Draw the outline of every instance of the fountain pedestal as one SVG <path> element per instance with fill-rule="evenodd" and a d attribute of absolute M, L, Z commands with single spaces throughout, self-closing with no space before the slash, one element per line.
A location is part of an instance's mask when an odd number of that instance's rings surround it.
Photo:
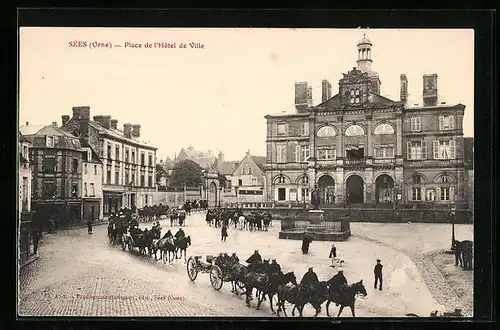
<path fill-rule="evenodd" d="M 325 211 L 317 209 L 319 210 L 313 209 L 315 210 L 309 210 L 308 213 L 308 218 L 310 222 L 310 224 L 314 225 L 318 225 L 322 223 L 323 221 L 323 216 L 324 212 Z"/>

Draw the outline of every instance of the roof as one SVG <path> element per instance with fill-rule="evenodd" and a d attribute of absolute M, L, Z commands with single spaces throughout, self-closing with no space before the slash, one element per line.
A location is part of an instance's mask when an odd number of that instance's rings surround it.
<path fill-rule="evenodd" d="M 19 128 L 21 134 L 25 136 L 34 135 L 43 128 L 46 126 L 44 125 L 24 125 Z"/>
<path fill-rule="evenodd" d="M 229 175 L 233 173 L 235 171 L 239 164 L 239 162 L 235 161 L 223 161 L 225 162 L 217 163 L 216 168 L 219 173 L 225 175 Z"/>
<path fill-rule="evenodd" d="M 210 158 L 215 158 L 215 156 L 211 150 L 206 151 L 202 151 L 194 149 L 192 146 L 187 147 L 189 148 L 182 148 L 180 154 L 179 152 L 179 156 L 182 151 L 186 154 L 187 158 Z"/>
<path fill-rule="evenodd" d="M 25 138 L 32 143 L 34 148 L 41 147 L 46 147 L 45 142 L 45 136 L 50 136 L 59 137 L 55 141 L 54 147 L 57 148 L 79 150 L 81 151 L 81 142 L 79 138 L 64 129 L 63 128 L 51 125 L 46 125 L 39 129 L 26 129 L 23 131 L 31 132 L 35 132 L 34 134 L 26 135 L 25 134 Z M 22 126 L 20 129 L 22 134 Z"/>
<path fill-rule="evenodd" d="M 372 45 L 372 44 L 369 38 L 366 37 L 366 34 L 364 34 L 362 40 L 361 38 L 358 42 L 358 45 L 364 44 L 368 44 Z"/>
<path fill-rule="evenodd" d="M 119 139 L 126 140 L 130 141 L 136 144 L 156 150 L 157 148 L 151 145 L 151 143 L 145 141 L 133 136 L 130 138 L 126 137 L 122 130 L 111 128 L 106 128 L 96 121 L 89 121 L 90 126 L 91 126 L 98 130 L 100 134 L 105 134 Z"/>
<path fill-rule="evenodd" d="M 172 169 L 174 165 L 174 161 L 172 161 L 168 156 L 165 160 L 161 160 L 159 164 L 165 171 Z"/>
<path fill-rule="evenodd" d="M 262 156 L 250 156 L 250 157 L 259 168 L 263 171 L 264 171 L 264 165 L 266 164 L 267 158 L 268 157 Z"/>

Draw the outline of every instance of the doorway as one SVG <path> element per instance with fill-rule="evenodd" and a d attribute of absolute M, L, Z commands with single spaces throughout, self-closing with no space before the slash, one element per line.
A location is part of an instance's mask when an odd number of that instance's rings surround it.
<path fill-rule="evenodd" d="M 394 198 L 393 193 L 394 189 L 394 181 L 388 174 L 383 174 L 376 178 L 375 184 L 376 188 L 375 193 L 376 203 L 381 204 L 393 203 Z"/>
<path fill-rule="evenodd" d="M 326 174 L 326 175 L 321 176 L 318 181 L 318 186 L 320 194 L 319 195 L 321 204 L 322 203 L 331 204 L 335 203 L 335 184 L 334 180 L 331 176 Z"/>
<path fill-rule="evenodd" d="M 364 193 L 363 180 L 360 176 L 356 175 L 352 175 L 347 179 L 346 183 L 347 193 L 347 202 L 353 204 L 359 204 L 363 203 L 364 199 L 363 194 Z"/>

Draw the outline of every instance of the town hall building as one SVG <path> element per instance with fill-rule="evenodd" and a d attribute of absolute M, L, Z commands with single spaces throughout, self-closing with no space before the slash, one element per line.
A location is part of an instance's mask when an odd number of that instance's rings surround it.
<path fill-rule="evenodd" d="M 358 53 L 357 65 L 339 80 L 337 94 L 331 97 L 331 85 L 327 80 L 322 80 L 322 103 L 312 106 L 312 89 L 307 82 L 295 83 L 295 112 L 267 116 L 266 162 L 265 169 L 267 200 L 278 204 L 301 204 L 310 199 L 311 193 L 316 188 L 323 206 L 339 204 L 377 204 L 392 207 L 398 204 L 425 204 L 465 207 L 468 202 L 467 177 L 463 159 L 463 135 L 462 124 L 465 106 L 461 104 L 448 104 L 439 98 L 436 73 L 423 75 L 423 98 L 418 104 L 408 101 L 408 79 L 401 73 L 400 101 L 395 101 L 382 96 L 380 91 L 381 81 L 378 74 L 372 70 L 372 42 L 365 36 L 357 43 Z"/>

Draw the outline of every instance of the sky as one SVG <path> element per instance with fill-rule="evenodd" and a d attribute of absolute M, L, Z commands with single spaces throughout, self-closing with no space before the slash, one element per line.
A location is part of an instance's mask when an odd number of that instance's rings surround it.
<path fill-rule="evenodd" d="M 123 129 L 123 123 L 141 124 L 141 138 L 158 147 L 157 159 L 171 158 L 183 148 L 191 146 L 198 150 L 222 151 L 226 160 L 241 160 L 247 151 L 256 156 L 265 156 L 266 124 L 265 115 L 294 111 L 294 82 L 306 81 L 313 87 L 313 105 L 321 103 L 321 81 L 326 78 L 332 85 L 332 96 L 338 92 L 338 80 L 356 65 L 358 40 L 365 34 L 372 42 L 372 69 L 380 74 L 381 94 L 395 101 L 399 100 L 400 74 L 407 74 L 410 103 L 422 102 L 423 74 L 438 73 L 438 91 L 441 102 L 465 104 L 464 135 L 474 137 L 474 31 L 462 29 L 245 29 L 80 28 L 21 27 L 19 45 L 19 125 L 61 123 L 61 115 L 72 115 L 72 106 L 90 106 L 90 116 L 109 115 L 118 120 L 118 126 Z M 86 47 L 71 47 L 74 41 L 86 42 Z M 175 44 L 175 48 L 160 48 L 162 44 Z M 191 48 L 190 43 L 196 43 L 196 48 Z M 140 44 L 141 48 L 128 46 Z"/>

